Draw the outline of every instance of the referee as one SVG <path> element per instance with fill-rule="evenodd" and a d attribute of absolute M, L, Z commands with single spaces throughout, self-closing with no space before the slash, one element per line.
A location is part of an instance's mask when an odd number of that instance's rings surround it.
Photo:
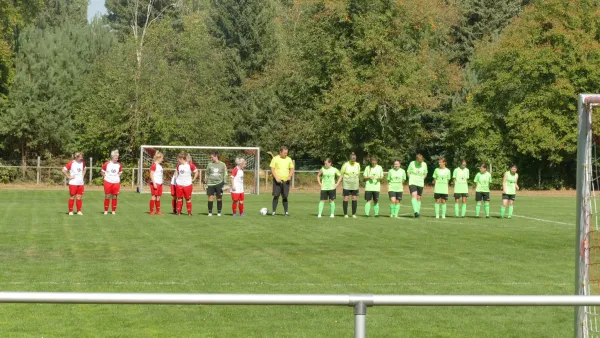
<path fill-rule="evenodd" d="M 280 148 L 280 154 L 272 158 L 270 165 L 271 172 L 274 178 L 273 190 L 272 195 L 273 195 L 272 208 L 272 216 L 276 216 L 276 211 L 279 201 L 279 197 L 282 196 L 282 203 L 284 208 L 285 216 L 289 216 L 288 209 L 288 198 L 290 187 L 290 180 L 294 173 L 294 165 L 292 159 L 286 155 L 288 155 L 288 149 L 285 145 Z"/>

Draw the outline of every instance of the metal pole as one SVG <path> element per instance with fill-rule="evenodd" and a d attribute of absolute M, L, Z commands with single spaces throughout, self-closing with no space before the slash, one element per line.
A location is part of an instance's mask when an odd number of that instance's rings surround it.
<path fill-rule="evenodd" d="M 141 147 L 140 148 L 139 168 L 138 183 L 138 192 L 141 193 L 143 192 L 143 158 L 144 146 L 143 146 Z"/>
<path fill-rule="evenodd" d="M 364 302 L 358 302 L 354 307 L 354 338 L 366 338 L 366 317 L 367 307 Z"/>
<path fill-rule="evenodd" d="M 292 188 L 295 188 L 295 173 L 292 177 Z M 295 160 L 293 160 L 293 164 L 295 170 L 296 167 Z"/>
<path fill-rule="evenodd" d="M 132 168 L 132 187 L 136 186 L 135 185 L 135 168 Z"/>
<path fill-rule="evenodd" d="M 41 171 L 40 166 L 40 156 L 38 156 L 37 159 L 37 184 L 40 184 L 40 178 L 41 174 L 40 169 Z"/>
<path fill-rule="evenodd" d="M 255 190 L 257 195 L 261 194 L 260 193 L 260 159 L 261 161 L 260 154 L 260 148 L 258 148 L 257 151 L 256 168 L 256 172 L 255 176 L 256 184 Z"/>
<path fill-rule="evenodd" d="M 93 159 L 91 156 L 89 160 L 90 161 L 89 164 L 90 165 L 89 172 L 89 184 L 91 185 L 93 177 Z"/>

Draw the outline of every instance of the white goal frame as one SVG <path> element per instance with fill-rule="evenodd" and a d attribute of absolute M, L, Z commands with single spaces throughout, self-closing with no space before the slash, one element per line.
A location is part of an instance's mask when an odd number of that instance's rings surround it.
<path fill-rule="evenodd" d="M 600 181 L 598 175 L 599 162 L 595 155 L 594 146 L 600 135 L 594 135 L 592 114 L 594 107 L 600 106 L 600 94 L 580 94 L 578 100 L 578 134 L 577 161 L 576 242 L 575 294 L 585 296 L 598 296 L 600 292 L 599 267 L 600 269 L 600 243 L 595 243 L 600 239 L 599 216 L 596 201 L 600 196 L 596 190 Z M 600 337 L 600 307 L 591 305 L 576 307 L 574 325 L 575 337 L 580 338 Z"/>
<path fill-rule="evenodd" d="M 149 148 L 153 148 L 158 150 L 163 149 L 199 150 L 234 151 L 238 150 L 241 151 L 256 151 L 256 167 L 246 171 L 254 172 L 254 191 L 245 192 L 248 194 L 260 194 L 260 147 L 236 147 L 214 146 L 178 146 L 156 145 L 142 145 L 140 148 L 140 156 L 138 166 L 138 192 L 140 193 L 149 192 L 147 187 L 145 187 L 145 182 L 143 172 L 145 170 L 149 170 L 149 167 L 144 167 L 144 149 Z M 229 181 L 228 174 L 225 180 L 225 184 L 229 185 Z M 203 172 L 204 172 L 206 168 L 197 168 Z M 201 188 L 198 193 L 205 192 Z M 202 182 L 202 176 L 200 176 L 199 182 Z M 171 182 L 163 182 L 165 184 Z"/>

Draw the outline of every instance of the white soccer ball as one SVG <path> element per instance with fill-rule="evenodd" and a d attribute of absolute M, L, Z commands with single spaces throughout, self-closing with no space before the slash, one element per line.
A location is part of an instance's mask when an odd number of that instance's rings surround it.
<path fill-rule="evenodd" d="M 268 214 L 268 210 L 267 208 L 263 208 L 261 209 L 260 210 L 260 215 L 264 216 Z"/>

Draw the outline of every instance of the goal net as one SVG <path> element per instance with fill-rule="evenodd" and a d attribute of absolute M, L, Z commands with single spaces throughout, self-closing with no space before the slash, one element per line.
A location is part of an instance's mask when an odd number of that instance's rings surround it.
<path fill-rule="evenodd" d="M 236 159 L 241 158 L 245 158 L 247 163 L 244 173 L 244 183 L 245 193 L 255 194 L 259 194 L 259 188 L 260 148 L 256 147 L 215 147 L 193 146 L 161 146 L 143 145 L 140 150 L 139 173 L 138 192 L 150 192 L 149 181 L 150 183 L 150 168 L 153 162 L 153 158 L 158 150 L 164 155 L 163 168 L 163 186 L 170 186 L 173 175 L 178 162 L 177 157 L 179 153 L 186 152 L 190 154 L 192 158 L 192 163 L 196 166 L 199 171 L 199 179 L 194 185 L 193 194 L 206 193 L 206 167 L 211 161 L 210 154 L 214 152 L 218 152 L 221 161 L 226 164 L 229 175 L 236 165 Z M 230 179 L 228 174 L 225 180 L 225 192 L 229 192 Z M 170 193 L 168 189 L 163 189 L 164 194 Z"/>
<path fill-rule="evenodd" d="M 576 243 L 577 247 L 576 268 L 576 295 L 600 295 L 600 231 L 598 215 L 598 203 L 600 184 L 600 169 L 598 146 L 600 142 L 600 118 L 596 118 L 596 111 L 600 106 L 600 94 L 580 94 L 578 104 L 578 119 L 579 123 L 578 132 L 577 167 L 577 236 Z M 600 338 L 600 312 L 598 306 L 581 306 L 576 309 L 575 330 L 577 337 Z"/>

